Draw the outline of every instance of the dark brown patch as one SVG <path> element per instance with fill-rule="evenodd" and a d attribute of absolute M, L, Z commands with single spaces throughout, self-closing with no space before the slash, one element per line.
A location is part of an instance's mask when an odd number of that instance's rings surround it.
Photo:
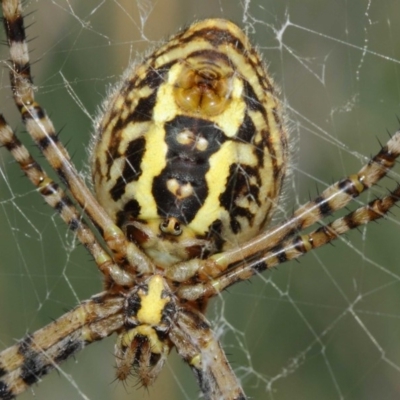
<path fill-rule="evenodd" d="M 137 181 L 142 173 L 141 165 L 144 153 L 146 149 L 146 142 L 143 136 L 137 139 L 130 142 L 126 151 L 124 168 L 121 176 L 117 180 L 110 192 L 112 198 L 115 201 L 119 200 L 125 192 L 126 185 L 133 181 Z"/>
<path fill-rule="evenodd" d="M 360 193 L 351 179 L 347 178 L 346 179 L 342 179 L 342 180 L 338 182 L 337 186 L 339 190 L 347 194 L 352 197 L 357 197 Z M 363 187 L 364 189 L 364 184 Z"/>
<path fill-rule="evenodd" d="M 259 197 L 259 188 L 261 185 L 259 174 L 257 169 L 245 165 L 237 164 L 231 164 L 225 192 L 218 197 L 221 204 L 228 212 L 230 216 L 230 226 L 234 234 L 241 232 L 241 226 L 238 217 L 245 217 L 251 226 L 255 215 L 250 212 L 248 208 L 244 208 L 236 205 L 236 200 L 241 197 L 247 197 L 250 202 L 255 202 L 259 207 L 261 203 Z M 257 185 L 251 184 L 249 179 L 252 177 L 256 177 Z"/>
<path fill-rule="evenodd" d="M 122 227 L 124 224 L 130 220 L 137 218 L 140 213 L 141 208 L 137 200 L 136 199 L 132 199 L 125 203 L 124 206 L 123 210 L 119 211 L 116 216 L 116 222 L 117 226 Z"/>
<path fill-rule="evenodd" d="M 332 213 L 332 209 L 329 203 L 329 200 L 326 199 L 322 196 L 318 196 L 314 201 L 314 203 L 318 206 L 319 210 L 320 213 L 322 217 L 326 216 Z"/>
<path fill-rule="evenodd" d="M 226 46 L 231 46 L 235 48 L 239 52 L 243 53 L 246 51 L 246 47 L 238 37 L 233 35 L 229 30 L 223 29 L 207 27 L 203 29 L 197 30 L 191 35 L 181 39 L 182 43 L 187 43 L 195 41 L 199 38 L 208 41 L 213 47 Z"/>
<path fill-rule="evenodd" d="M 138 103 L 134 110 L 124 122 L 125 126 L 132 122 L 142 122 L 151 121 L 153 117 L 153 112 L 157 99 L 157 91 L 155 91 L 149 96 L 144 98 L 140 98 Z"/>
<path fill-rule="evenodd" d="M 0 398 L 4 400 L 11 400 L 15 398 L 15 397 L 12 393 L 12 392 L 8 386 L 8 385 L 3 382 L 0 382 Z"/>
<path fill-rule="evenodd" d="M 252 144 L 256 133 L 256 128 L 254 124 L 252 119 L 249 116 L 247 112 L 246 113 L 242 123 L 239 128 L 235 138 L 242 142 Z"/>
<path fill-rule="evenodd" d="M 248 110 L 259 112 L 263 115 L 265 121 L 266 119 L 267 121 L 266 113 L 265 109 L 262 103 L 258 98 L 252 87 L 247 80 L 243 80 L 244 90 L 244 99 L 246 106 L 250 109 Z"/>
<path fill-rule="evenodd" d="M 21 43 L 25 42 L 26 38 L 25 32 L 24 23 L 22 15 L 18 14 L 14 19 L 5 18 L 4 16 L 3 21 L 4 25 L 6 32 L 7 30 L 7 35 L 10 41 L 13 42 Z"/>

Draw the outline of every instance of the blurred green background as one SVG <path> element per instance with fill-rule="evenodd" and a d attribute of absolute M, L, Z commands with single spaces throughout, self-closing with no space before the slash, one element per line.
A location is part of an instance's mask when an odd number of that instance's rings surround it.
<path fill-rule="evenodd" d="M 92 121 L 107 91 L 128 65 L 178 29 L 194 20 L 211 16 L 229 18 L 244 27 L 260 50 L 282 94 L 292 143 L 292 168 L 278 220 L 336 180 L 357 170 L 388 138 L 386 131 L 394 132 L 398 127 L 400 88 L 400 5 L 398 1 L 259 0 L 236 2 L 226 0 L 92 1 L 26 1 L 28 33 L 38 98 L 54 121 L 78 168 L 87 175 L 87 150 L 92 128 Z M 209 314 L 248 396 L 254 399 L 396 399 L 400 397 L 400 212 L 396 209 L 386 220 L 351 233 L 342 240 L 268 273 L 232 288 L 210 304 Z M 33 332 L 101 289 L 101 277 L 91 259 L 31 186 L 5 150 L 0 151 L 0 349 L 6 348 L 28 332 Z M 40 385 L 23 395 L 20 399 L 196 399 L 200 393 L 189 370 L 174 354 L 153 388 L 141 389 L 133 377 L 125 386 L 114 381 L 113 337 L 91 346 L 63 365 L 61 372 L 49 374 Z M 37 154 L 27 138 L 11 100 L 6 63 L 7 50 L 4 45 L 1 50 L 0 100 L 1 110 L 32 151 Z M 395 186 L 393 179 L 388 179 L 371 193 L 361 197 L 363 202 Z"/>

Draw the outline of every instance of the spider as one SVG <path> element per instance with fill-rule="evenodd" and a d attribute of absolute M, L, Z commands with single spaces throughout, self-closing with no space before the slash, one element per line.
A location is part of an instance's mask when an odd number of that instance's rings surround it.
<path fill-rule="evenodd" d="M 400 188 L 336 220 L 308 233 L 304 230 L 347 204 L 386 175 L 400 153 L 400 133 L 396 133 L 372 160 L 357 173 L 337 182 L 297 210 L 290 219 L 275 227 L 266 228 L 279 199 L 287 167 L 287 137 L 275 88 L 257 52 L 240 29 L 229 21 L 218 19 L 200 21 L 181 31 L 137 66 L 130 67 L 105 104 L 103 115 L 98 119 L 93 144 L 92 168 L 95 198 L 77 173 L 44 110 L 35 100 L 20 2 L 16 0 L 2 0 L 4 22 L 10 50 L 10 73 L 13 96 L 28 132 L 58 175 L 68 193 L 51 179 L 17 138 L 2 115 L 0 119 L 0 141 L 9 151 L 49 205 L 53 207 L 93 257 L 104 278 L 104 291 L 83 302 L 60 318 L 0 353 L 0 399 L 10 399 L 21 393 L 60 363 L 89 344 L 114 333 L 118 334 L 115 349 L 117 378 L 123 382 L 132 374 L 137 375 L 142 385 L 149 387 L 157 377 L 171 349 L 175 348 L 192 370 L 206 399 L 246 399 L 245 394 L 204 314 L 209 300 L 228 287 L 330 242 L 351 229 L 383 217 L 399 199 Z M 91 221 L 105 242 L 106 248 L 101 245 L 81 214 Z"/>

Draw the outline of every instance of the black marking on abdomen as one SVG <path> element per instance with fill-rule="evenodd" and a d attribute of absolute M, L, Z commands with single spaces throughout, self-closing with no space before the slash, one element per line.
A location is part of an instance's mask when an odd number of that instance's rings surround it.
<path fill-rule="evenodd" d="M 225 243 L 225 239 L 221 236 L 222 232 L 223 225 L 222 220 L 218 219 L 213 221 L 211 225 L 207 228 L 207 239 L 211 239 L 213 243 L 215 248 L 215 252 L 218 251 L 222 250 L 223 244 Z"/>
<path fill-rule="evenodd" d="M 243 97 L 247 107 L 249 110 L 254 111 L 260 112 L 263 116 L 266 121 L 267 121 L 265 108 L 258 98 L 253 88 L 248 81 L 244 80 L 243 81 L 244 89 L 244 93 Z"/>
<path fill-rule="evenodd" d="M 138 179 L 142 173 L 141 164 L 146 144 L 144 137 L 139 138 L 130 142 L 126 152 L 126 156 L 124 168 L 121 176 L 117 180 L 110 192 L 112 198 L 115 201 L 119 200 L 123 195 L 127 184 Z"/>
<path fill-rule="evenodd" d="M 151 121 L 153 117 L 153 112 L 157 99 L 157 91 L 155 91 L 149 96 L 140 98 L 134 110 L 130 115 L 125 122 L 125 126 L 126 125 L 131 122 L 142 122 Z"/>
<path fill-rule="evenodd" d="M 247 208 L 240 207 L 236 205 L 236 200 L 245 197 L 251 202 L 255 202 L 260 207 L 259 188 L 261 185 L 257 169 L 241 164 L 231 164 L 230 170 L 225 192 L 220 195 L 219 199 L 221 204 L 228 212 L 230 216 L 230 225 L 234 234 L 238 233 L 241 229 L 241 227 L 237 217 L 244 217 L 248 219 L 251 226 L 254 216 Z M 251 177 L 255 177 L 257 184 L 252 184 L 250 180 Z"/>
<path fill-rule="evenodd" d="M 254 124 L 252 119 L 249 116 L 247 112 L 246 113 L 244 119 L 238 130 L 236 137 L 239 141 L 246 143 L 252 144 L 256 133 L 256 128 Z"/>
<path fill-rule="evenodd" d="M 168 72 L 170 70 L 171 66 L 175 64 L 175 62 L 170 62 L 157 69 L 152 68 L 151 66 L 150 68 L 143 80 L 139 81 L 137 87 L 140 88 L 145 87 L 147 86 L 153 89 L 158 89 L 163 82 L 164 84 L 165 78 L 165 76 Z"/>
<path fill-rule="evenodd" d="M 132 102 L 137 98 L 129 93 L 134 92 L 146 87 L 154 90 L 149 96 L 139 98 L 135 107 L 125 118 L 121 118 L 121 111 L 115 104 L 108 118 L 108 122 L 114 123 L 110 137 L 110 141 L 107 146 L 106 163 L 108 167 L 107 176 L 110 180 L 109 172 L 113 164 L 115 159 L 119 158 L 121 154 L 119 150 L 121 141 L 123 140 L 123 132 L 128 125 L 140 122 L 152 121 L 153 117 L 153 112 L 157 99 L 158 88 L 164 82 L 166 74 L 170 67 L 164 67 L 150 70 L 143 79 L 139 81 L 137 75 L 125 82 L 118 97 L 124 99 L 124 104 L 123 109 L 132 110 Z M 100 131 L 100 140 L 104 140 Z M 107 124 L 102 130 L 107 130 Z"/>
<path fill-rule="evenodd" d="M 119 211 L 116 216 L 116 225 L 120 227 L 122 227 L 127 221 L 132 220 L 137 218 L 140 213 L 141 208 L 137 200 L 133 198 L 128 201 L 128 202 L 124 204 L 124 206 L 123 210 Z"/>
<path fill-rule="evenodd" d="M 203 119 L 184 116 L 178 116 L 165 124 L 166 135 L 165 140 L 168 147 L 168 151 L 166 156 L 167 164 L 161 173 L 154 180 L 152 190 L 153 195 L 156 202 L 159 215 L 163 217 L 174 217 L 186 224 L 191 222 L 203 204 L 208 194 L 209 189 L 205 180 L 205 176 L 210 167 L 209 162 L 211 155 L 219 150 L 222 144 L 226 139 L 223 132 L 212 122 Z M 207 142 L 206 149 L 200 150 L 193 144 L 182 144 L 177 139 L 180 134 L 185 131 L 189 131 L 193 134 L 195 138 L 204 138 Z M 179 198 L 167 188 L 167 183 L 171 180 L 175 180 L 181 185 L 190 185 L 193 191 L 192 195 L 183 198 Z"/>
<path fill-rule="evenodd" d="M 240 39 L 240 38 L 232 34 L 229 30 L 225 29 L 205 27 L 204 29 L 197 30 L 191 35 L 185 38 L 181 38 L 179 42 L 180 46 L 182 46 L 182 43 L 189 43 L 193 41 L 195 42 L 198 38 L 205 40 L 210 43 L 213 47 L 217 48 L 220 46 L 230 46 L 234 47 L 237 52 L 245 54 L 246 47 Z"/>

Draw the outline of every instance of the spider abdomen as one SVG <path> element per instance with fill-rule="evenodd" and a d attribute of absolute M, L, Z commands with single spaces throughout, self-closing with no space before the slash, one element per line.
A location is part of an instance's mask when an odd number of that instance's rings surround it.
<path fill-rule="evenodd" d="M 250 44 L 244 33 L 234 24 L 225 20 L 211 19 L 198 22 L 174 37 L 165 45 L 148 57 L 143 64 L 129 68 L 121 87 L 107 101 L 105 114 L 99 125 L 93 160 L 93 178 L 98 199 L 131 240 L 138 242 L 159 266 L 167 266 L 182 260 L 198 257 L 202 258 L 214 252 L 223 250 L 254 236 L 264 227 L 279 196 L 287 158 L 287 140 L 280 114 L 280 107 L 270 80 L 257 52 Z"/>

